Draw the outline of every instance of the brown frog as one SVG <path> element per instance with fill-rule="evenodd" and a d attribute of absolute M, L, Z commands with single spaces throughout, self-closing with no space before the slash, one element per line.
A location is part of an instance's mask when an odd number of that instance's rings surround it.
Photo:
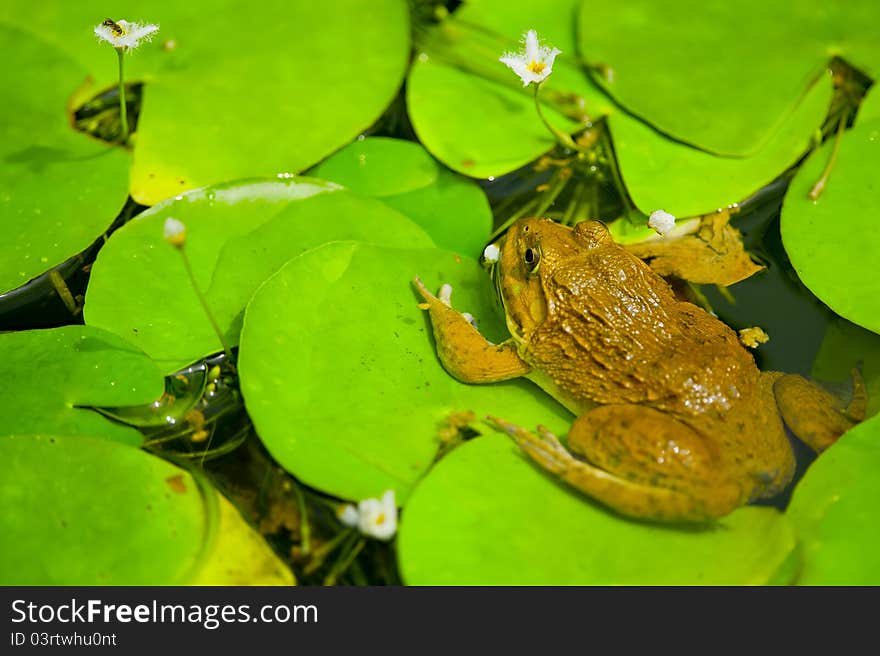
<path fill-rule="evenodd" d="M 624 515 L 658 521 L 704 521 L 725 515 L 744 503 L 778 493 L 791 480 L 796 464 L 783 423 L 815 451 L 822 451 L 864 416 L 866 396 L 861 377 L 854 371 L 854 395 L 848 406 L 801 376 L 760 371 L 731 328 L 695 305 L 678 299 L 664 279 L 614 241 L 602 222 L 586 221 L 569 228 L 541 218 L 519 220 L 484 254 L 503 308 L 511 338 L 498 346 L 487 341 L 465 316 L 453 309 L 442 293 L 440 300 L 414 280 L 429 312 L 440 360 L 450 374 L 465 383 L 488 383 L 523 376 L 535 382 L 578 416 L 568 433 L 567 449 L 547 430 L 538 426 L 537 435 L 499 419 L 491 421 L 512 436 L 528 456 L 552 475 Z"/>

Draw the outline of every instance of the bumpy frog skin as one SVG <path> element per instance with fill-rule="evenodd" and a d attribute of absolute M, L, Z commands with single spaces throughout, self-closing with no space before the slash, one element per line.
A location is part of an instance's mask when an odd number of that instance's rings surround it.
<path fill-rule="evenodd" d="M 822 451 L 864 416 L 865 392 L 859 375 L 854 373 L 855 392 L 849 407 L 801 376 L 760 371 L 732 329 L 697 306 L 678 300 L 665 280 L 615 242 L 601 222 L 585 221 L 570 229 L 544 218 L 520 219 L 496 245 L 498 261 L 492 265 L 492 278 L 503 306 L 511 338 L 498 346 L 488 342 L 466 318 L 415 280 L 431 319 L 439 358 L 450 375 L 465 383 L 488 383 L 523 376 L 529 378 L 578 415 L 567 437 L 567 449 L 547 430 L 539 427 L 536 434 L 498 419 L 492 421 L 512 436 L 534 462 L 566 483 L 624 515 L 656 521 L 705 521 L 727 514 L 740 505 L 778 493 L 792 478 L 796 461 L 782 421 L 813 450 Z"/>

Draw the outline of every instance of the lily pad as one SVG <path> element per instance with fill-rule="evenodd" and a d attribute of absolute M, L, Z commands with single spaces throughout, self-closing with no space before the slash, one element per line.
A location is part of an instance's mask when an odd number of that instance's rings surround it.
<path fill-rule="evenodd" d="M 241 177 L 304 170 L 347 142 L 375 121 L 397 92 L 406 69 L 410 52 L 407 4 L 401 0 L 379 0 L 367 4 L 356 0 L 316 3 L 272 0 L 258 5 L 227 0 L 156 0 L 138 5 L 136 19 L 160 24 L 158 37 L 126 58 L 127 79 L 146 82 L 131 172 L 131 193 L 139 202 L 150 205 L 184 190 Z M 119 19 L 120 4 L 105 0 L 89 3 L 35 3 L 24 0 L 4 2 L 4 20 L 62 47 L 90 69 L 101 86 L 116 82 L 116 56 L 110 45 L 97 43 L 91 28 L 109 15 Z M 69 94 L 74 88 L 64 86 L 60 92 Z"/>
<path fill-rule="evenodd" d="M 604 66 L 611 73 L 595 78 L 629 111 L 674 138 L 719 154 L 739 156 L 753 155 L 765 147 L 795 111 L 806 90 L 835 55 L 843 57 L 872 77 L 880 73 L 880 50 L 875 27 L 880 19 L 880 6 L 871 0 L 863 0 L 835 5 L 815 0 L 793 3 L 782 0 L 748 0 L 744 2 L 709 4 L 695 0 L 675 0 L 659 3 L 648 0 L 632 0 L 622 7 L 616 1 L 582 2 L 578 25 L 578 45 L 587 64 Z"/>
<path fill-rule="evenodd" d="M 836 312 L 851 321 L 875 332 L 880 331 L 880 285 L 877 281 L 876 264 L 880 257 L 880 240 L 866 237 L 876 233 L 876 219 L 880 212 L 880 185 L 876 173 L 880 164 L 880 114 L 875 107 L 880 106 L 880 96 L 875 91 L 866 97 L 854 127 L 842 136 L 836 162 L 824 190 L 816 201 L 807 196 L 821 176 L 834 147 L 833 139 L 811 155 L 798 171 L 787 192 L 782 209 L 781 228 L 784 247 L 798 276 L 810 290 Z"/>
<path fill-rule="evenodd" d="M 785 122 L 762 149 L 752 156 L 741 158 L 719 157 L 670 139 L 625 112 L 617 112 L 609 118 L 609 126 L 624 183 L 635 205 L 646 214 L 661 208 L 679 217 L 694 216 L 741 202 L 796 163 L 812 145 L 815 132 L 821 125 L 829 110 L 833 91 L 830 76 L 823 76 L 809 90 Z"/>
<path fill-rule="evenodd" d="M 877 546 L 880 541 L 880 526 L 877 522 L 877 503 L 880 498 L 880 478 L 876 475 L 880 464 L 880 417 L 874 417 L 850 430 L 812 464 L 795 490 L 787 514 L 797 528 L 803 547 L 803 567 L 797 582 L 803 585 L 880 585 L 880 559 L 877 554 Z"/>
<path fill-rule="evenodd" d="M 409 141 L 378 137 L 374 137 L 354 142 L 322 163 L 311 173 L 315 176 L 341 184 L 359 193 L 376 197 L 407 216 L 423 228 L 439 247 L 473 255 L 480 252 L 488 240 L 492 226 L 492 213 L 482 190 L 473 182 L 451 172 L 437 163 L 420 145 Z"/>
<path fill-rule="evenodd" d="M 186 250 L 199 285 L 230 345 L 237 345 L 243 308 L 259 285 L 295 255 L 324 242 L 342 239 L 360 239 L 389 245 L 423 247 L 434 244 L 418 226 L 378 200 L 358 196 L 333 184 L 303 178 L 241 181 L 189 192 L 149 209 L 114 233 L 101 251 L 93 267 L 83 312 L 87 323 L 119 334 L 151 355 L 167 374 L 222 348 L 188 280 L 180 254 L 163 239 L 163 224 L 171 216 L 185 223 L 187 234 Z"/>
<path fill-rule="evenodd" d="M 108 228 L 127 197 L 129 156 L 122 150 L 97 141 L 72 129 L 68 99 L 87 77 L 87 70 L 62 51 L 35 36 L 5 25 L 0 25 L 0 56 L 16 65 L 5 66 L 3 83 L 4 101 L 0 107 L 0 222 L 5 237 L 0 241 L 0 295 L 11 290 L 84 250 Z"/>
<path fill-rule="evenodd" d="M 678 216 L 695 216 L 740 202 L 798 161 L 811 144 L 828 111 L 832 92 L 831 81 L 817 72 L 809 89 L 805 82 L 790 111 L 764 143 L 748 157 L 720 157 L 678 141 L 619 108 L 596 84 L 580 63 L 576 43 L 576 17 L 582 5 L 576 0 L 551 0 L 538 4 L 524 0 L 482 0 L 462 6 L 452 18 L 435 28 L 417 44 L 423 51 L 412 66 L 407 86 L 409 111 L 415 129 L 427 149 L 449 167 L 470 176 L 491 178 L 524 166 L 552 149 L 556 143 L 536 114 L 531 90 L 523 90 L 517 77 L 496 60 L 503 52 L 516 46 L 516 41 L 528 28 L 535 28 L 542 40 L 562 50 L 541 94 L 549 120 L 560 129 L 570 131 L 584 127 L 584 122 L 567 119 L 552 108 L 577 107 L 582 99 L 584 112 L 593 120 L 606 116 L 621 174 L 632 201 L 645 215 L 660 207 Z M 627 42 L 626 47 L 643 56 L 643 51 Z M 658 99 L 666 100 L 670 93 L 657 94 Z M 695 178 L 706 183 L 694 185 Z"/>
<path fill-rule="evenodd" d="M 852 368 L 859 367 L 865 382 L 867 393 L 867 402 L 866 415 L 870 417 L 880 411 L 880 335 L 863 329 L 843 319 L 836 319 L 828 324 L 821 346 L 813 364 L 812 375 L 819 380 L 849 382 Z"/>
<path fill-rule="evenodd" d="M 295 585 L 295 580 L 291 571 L 278 557 L 259 534 L 249 526 L 235 507 L 221 495 L 216 494 L 219 505 L 219 516 L 216 534 L 204 559 L 200 566 L 187 583 L 191 585 L 220 585 L 231 586 L 254 585 Z"/>
<path fill-rule="evenodd" d="M 441 443 L 440 435 L 455 433 L 455 426 L 470 424 L 483 431 L 476 419 L 491 413 L 527 425 L 542 423 L 564 431 L 571 416 L 534 385 L 521 380 L 479 387 L 458 383 L 442 369 L 434 350 L 429 325 L 410 281 L 419 273 L 428 286 L 436 289 L 443 281 L 453 284 L 453 305 L 476 315 L 482 332 L 495 342 L 504 339 L 506 328 L 494 314 L 487 277 L 475 261 L 449 251 L 393 249 L 349 242 L 324 245 L 293 259 L 257 291 L 246 310 L 239 357 L 242 394 L 261 440 L 280 464 L 306 484 L 339 497 L 356 500 L 378 496 L 392 488 L 402 503 L 418 480 L 430 467 Z"/>
<path fill-rule="evenodd" d="M 562 50 L 542 91 L 547 119 L 563 131 L 573 131 L 584 125 L 565 117 L 547 101 L 556 93 L 573 94 L 583 99 L 583 110 L 595 119 L 610 111 L 612 104 L 581 70 L 575 51 L 574 18 L 578 0 L 548 0 L 538 3 L 521 0 L 481 0 L 462 5 L 453 17 L 434 30 L 432 37 L 417 44 L 422 51 L 412 65 L 407 82 L 407 102 L 410 117 L 420 140 L 435 157 L 454 170 L 473 177 L 489 178 L 507 173 L 527 164 L 554 147 L 556 142 L 536 114 L 531 87 L 523 90 L 520 79 L 497 60 L 505 52 L 518 49 L 520 37 L 529 29 L 536 29 L 541 40 Z"/>
<path fill-rule="evenodd" d="M 144 440 L 138 431 L 111 421 L 85 406 L 117 406 L 147 404 L 158 398 L 164 390 L 163 377 L 154 363 L 136 348 L 117 336 L 102 330 L 84 326 L 69 326 L 56 329 L 13 332 L 0 335 L 0 379 L 6 381 L 0 405 L 0 435 L 40 433 L 56 436 L 98 436 L 131 444 L 139 444 Z"/>
<path fill-rule="evenodd" d="M 0 548 L 0 581 L 5 585 L 154 585 L 182 583 L 191 575 L 202 555 L 216 517 L 210 513 L 198 484 L 187 472 L 137 449 L 105 440 L 83 436 L 75 440 L 41 436 L 16 435 L 0 438 L 0 452 L 6 472 L 0 484 L 0 531 L 14 539 L 4 539 Z"/>
<path fill-rule="evenodd" d="M 691 585 L 763 584 L 780 581 L 777 572 L 789 571 L 795 545 L 795 534 L 783 515 L 771 508 L 744 507 L 706 527 L 672 527 L 623 519 L 546 476 L 524 458 L 509 438 L 497 434 L 473 440 L 448 456 L 418 486 L 404 512 L 398 544 L 399 560 L 404 580 L 411 585 Z"/>
<path fill-rule="evenodd" d="M 0 452 L 7 474 L 0 483 L 0 531 L 15 538 L 4 540 L 0 552 L 0 582 L 4 585 L 140 585 L 195 584 L 200 585 L 293 584 L 293 576 L 231 505 L 202 480 L 173 465 L 137 449 L 84 435 L 72 441 L 45 435 L 17 435 L 0 437 Z M 112 472 L 113 476 L 99 475 L 95 472 Z"/>

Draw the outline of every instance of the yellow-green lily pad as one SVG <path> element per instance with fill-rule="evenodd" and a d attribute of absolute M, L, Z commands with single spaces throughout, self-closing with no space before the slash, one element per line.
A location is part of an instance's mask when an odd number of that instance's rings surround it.
<path fill-rule="evenodd" d="M 5 465 L 5 475 L 0 482 L 0 529 L 5 537 L 0 548 L 0 584 L 7 585 L 289 585 L 295 583 L 292 574 L 254 530 L 247 525 L 236 510 L 200 477 L 140 450 L 99 438 L 58 439 L 51 434 L 33 435 L 19 434 L 0 438 L 0 455 Z"/>
<path fill-rule="evenodd" d="M 4 391 L 0 403 L 0 436 L 19 434 L 48 434 L 56 437 L 79 436 L 99 436 L 131 444 L 140 444 L 144 439 L 138 431 L 109 420 L 92 410 L 88 406 L 122 406 L 147 404 L 159 398 L 164 390 L 164 382 L 160 370 L 144 353 L 114 334 L 88 326 L 68 326 L 53 329 L 13 332 L 0 335 L 0 377 L 4 382 Z"/>
<path fill-rule="evenodd" d="M 115 232 L 103 247 L 93 267 L 83 312 L 87 323 L 119 334 L 151 355 L 167 374 L 223 348 L 190 285 L 180 253 L 163 239 L 163 224 L 170 216 L 185 223 L 187 235 L 186 250 L 199 285 L 229 344 L 237 345 L 243 309 L 258 286 L 295 255 L 330 240 L 357 239 L 389 245 L 423 247 L 434 245 L 430 238 L 410 220 L 376 199 L 358 196 L 335 185 L 305 178 L 244 180 L 191 191 L 153 207 Z"/>
<path fill-rule="evenodd" d="M 127 8 L 109 0 L 85 3 L 36 3 L 25 0 L 7 0 L 2 20 L 31 32 L 69 53 L 92 73 L 99 88 L 116 83 L 117 57 L 111 46 L 97 41 L 92 28 L 107 17 L 156 23 L 161 31 L 126 58 L 127 79 L 144 82 L 144 94 L 134 151 L 130 190 L 137 201 L 150 205 L 188 189 L 244 177 L 302 171 L 346 143 L 375 121 L 398 91 L 410 54 L 408 10 L 404 0 L 336 0 L 333 4 L 271 0 L 257 4 L 223 0 L 152 0 Z M 69 95 L 76 87 L 61 87 L 58 92 Z"/>
<path fill-rule="evenodd" d="M 127 198 L 129 157 L 126 152 L 77 132 L 72 127 L 68 99 L 88 77 L 88 70 L 63 51 L 42 38 L 3 24 L 0 17 L 0 54 L 6 62 L 3 78 L 3 101 L 0 105 L 0 225 L 3 229 L 3 238 L 0 242 L 0 295 L 14 289 L 87 248 L 110 226 Z"/>
<path fill-rule="evenodd" d="M 783 0 L 748 0 L 735 3 L 708 3 L 697 0 L 671 0 L 660 3 L 649 0 L 629 0 L 624 5 L 611 1 L 583 0 L 578 19 L 578 43 L 585 62 L 606 72 L 595 77 L 627 110 L 673 138 L 715 153 L 737 156 L 754 155 L 764 148 L 794 113 L 809 85 L 818 78 L 833 56 L 841 56 L 873 77 L 880 71 L 880 42 L 875 38 L 880 8 L 874 0 L 859 0 L 836 4 L 813 0 L 794 3 Z"/>
<path fill-rule="evenodd" d="M 184 583 L 196 569 L 216 520 L 216 512 L 207 505 L 199 484 L 186 471 L 137 449 L 103 439 L 81 436 L 76 439 L 56 439 L 52 434 L 7 436 L 0 438 L 0 452 L 6 473 L 0 481 L 0 530 L 5 537 L 0 548 L 0 583 L 7 585 L 155 585 Z"/>
<path fill-rule="evenodd" d="M 422 51 L 410 69 L 407 87 L 408 108 L 416 133 L 429 151 L 448 167 L 469 176 L 490 179 L 527 165 L 554 147 L 556 142 L 536 114 L 531 87 L 523 90 L 518 78 L 497 60 L 502 53 L 515 48 L 524 31 L 533 27 L 542 41 L 562 50 L 540 92 L 547 118 L 559 129 L 571 132 L 585 127 L 584 119 L 572 120 L 579 111 L 594 121 L 605 117 L 626 189 L 637 208 L 646 214 L 661 208 L 678 216 L 695 216 L 740 202 L 795 164 L 810 146 L 828 111 L 832 92 L 830 80 L 818 69 L 809 83 L 800 80 L 802 91 L 762 145 L 738 157 L 722 157 L 685 143 L 622 109 L 597 86 L 598 72 L 589 73 L 580 60 L 576 17 L 589 11 L 577 0 L 548 0 L 539 4 L 525 0 L 481 0 L 462 5 L 452 17 L 431 30 L 417 42 Z M 724 109 L 706 118 L 724 130 Z M 765 109 L 757 102 L 747 116 Z M 661 102 L 676 94 L 657 94 Z M 644 52 L 626 43 L 632 53 Z M 599 24 L 590 29 L 606 29 Z M 664 59 L 658 56 L 652 66 Z"/>
<path fill-rule="evenodd" d="M 478 420 L 490 413 L 529 425 L 539 422 L 564 431 L 570 415 L 534 385 L 523 380 L 483 386 L 459 384 L 441 368 L 434 349 L 430 326 L 410 281 L 418 274 L 434 290 L 444 282 L 453 285 L 452 304 L 477 316 L 481 330 L 496 342 L 504 338 L 506 327 L 495 315 L 486 274 L 473 259 L 440 249 L 394 249 L 353 242 L 340 242 L 313 249 L 292 260 L 261 286 L 247 307 L 241 338 L 239 365 L 242 394 L 259 436 L 275 459 L 302 482 L 338 497 L 355 500 L 380 496 L 386 489 L 394 489 L 401 504 L 429 467 L 444 441 L 456 438 L 456 426 L 472 425 L 479 431 L 490 430 Z"/>
<path fill-rule="evenodd" d="M 803 585 L 880 585 L 880 558 L 876 547 L 880 542 L 880 526 L 877 521 L 877 504 L 880 499 L 880 479 L 877 474 L 880 463 L 880 417 L 873 417 L 847 432 L 812 464 L 795 490 L 787 514 L 797 528 L 803 551 L 803 565 L 797 582 Z"/>
<path fill-rule="evenodd" d="M 703 527 L 676 527 L 629 520 L 616 515 L 544 474 L 523 456 L 507 436 L 491 435 L 476 439 L 451 453 L 418 485 L 404 511 L 398 543 L 399 562 L 405 582 L 411 585 L 724 585 L 784 583 L 795 556 L 795 534 L 781 512 L 771 508 L 746 507 Z"/>
<path fill-rule="evenodd" d="M 409 141 L 379 137 L 373 137 L 356 141 L 321 163 L 311 174 L 317 177 L 341 184 L 361 194 L 375 196 L 407 216 L 423 228 L 439 247 L 454 250 L 464 254 L 475 255 L 481 252 L 489 237 L 492 225 L 492 214 L 487 200 L 481 189 L 473 182 L 442 167 L 419 145 Z"/>
<path fill-rule="evenodd" d="M 880 332 L 880 286 L 876 274 L 876 265 L 880 258 L 880 240 L 874 238 L 880 213 L 880 182 L 877 175 L 880 164 L 880 95 L 872 91 L 864 100 L 854 127 L 843 134 L 835 164 L 820 196 L 815 201 L 808 195 L 822 175 L 835 146 L 833 138 L 811 155 L 798 171 L 787 192 L 782 209 L 781 228 L 784 247 L 798 276 L 811 291 L 841 316 L 874 332 Z"/>

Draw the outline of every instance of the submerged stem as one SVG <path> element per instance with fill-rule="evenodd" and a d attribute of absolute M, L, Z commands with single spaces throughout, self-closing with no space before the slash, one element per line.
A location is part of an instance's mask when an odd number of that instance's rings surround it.
<path fill-rule="evenodd" d="M 824 190 L 831 172 L 836 162 L 842 137 L 846 124 L 848 115 L 845 111 L 840 118 L 831 155 L 820 177 L 809 192 L 808 197 L 812 200 L 817 200 Z"/>
<path fill-rule="evenodd" d="M 183 246 L 177 248 L 180 253 L 188 276 L 202 307 L 223 347 L 223 349 L 230 366 L 234 367 L 231 350 L 205 298 L 198 285 L 193 272 L 189 259 Z"/>
<path fill-rule="evenodd" d="M 124 48 L 118 47 L 116 50 L 118 56 L 119 86 L 120 119 L 121 123 L 121 140 L 123 144 L 127 143 L 129 134 L 127 116 L 126 96 L 124 82 Z"/>

